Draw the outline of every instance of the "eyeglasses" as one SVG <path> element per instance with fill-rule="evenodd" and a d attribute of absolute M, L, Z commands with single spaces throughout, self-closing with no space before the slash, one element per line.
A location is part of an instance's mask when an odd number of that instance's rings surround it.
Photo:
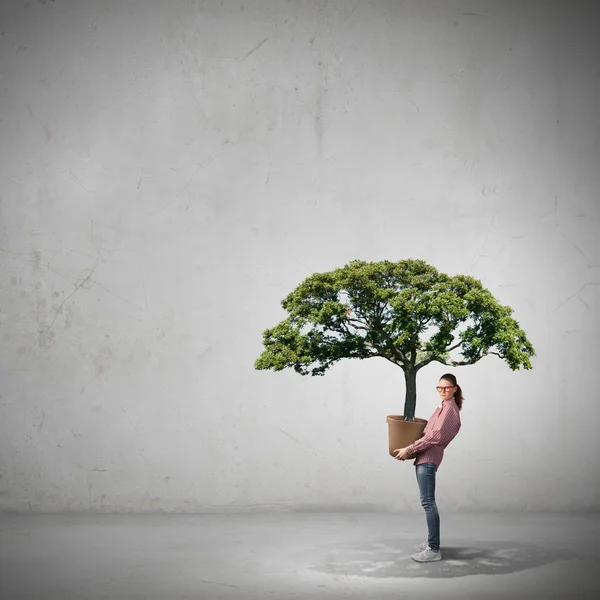
<path fill-rule="evenodd" d="M 445 392 L 452 389 L 456 387 L 457 386 L 436 386 L 436 390 L 439 392 Z"/>

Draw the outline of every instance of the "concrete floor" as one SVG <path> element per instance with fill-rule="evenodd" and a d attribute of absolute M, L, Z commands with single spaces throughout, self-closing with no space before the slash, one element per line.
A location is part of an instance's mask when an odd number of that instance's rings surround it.
<path fill-rule="evenodd" d="M 600 599 L 600 519 L 598 515 L 512 514 L 442 514 L 442 550 L 444 561 L 421 565 L 410 559 L 412 545 L 425 539 L 425 515 L 366 513 L 262 513 L 258 514 L 148 515 L 72 515 L 0 514 L 0 598 L 4 600 L 33 599 L 54 600 L 143 599 L 169 600 L 190 599 L 223 600 L 263 598 L 286 599 L 444 599 L 583 600 Z"/>

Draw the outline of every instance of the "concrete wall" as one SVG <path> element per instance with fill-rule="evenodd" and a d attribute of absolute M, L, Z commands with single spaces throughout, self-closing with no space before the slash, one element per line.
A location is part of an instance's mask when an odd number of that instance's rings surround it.
<path fill-rule="evenodd" d="M 598 152 L 598 32 L 591 2 L 226 0 L 12 1 L 2 3 L 0 53 L 0 509 L 24 511 L 184 511 L 315 508 L 420 511 L 413 466 L 388 457 L 385 415 L 402 411 L 404 384 L 402 372 L 385 361 L 341 362 L 322 379 L 253 370 L 263 331 L 285 317 L 279 301 L 309 274 L 339 267 L 351 260 L 422 258 L 448 274 L 465 273 L 480 278 L 501 303 L 509 305 L 538 352 L 533 371 L 513 372 L 495 356 L 456 371 L 465 393 L 462 432 L 449 448 L 437 478 L 441 510 L 599 509 L 599 492 L 600 220 Z M 434 363 L 419 374 L 417 415 L 428 418 L 439 403 L 433 386 L 446 368 Z"/>

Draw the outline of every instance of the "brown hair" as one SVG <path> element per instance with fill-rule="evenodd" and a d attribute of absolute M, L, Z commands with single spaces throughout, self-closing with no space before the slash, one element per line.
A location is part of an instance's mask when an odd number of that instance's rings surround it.
<path fill-rule="evenodd" d="M 458 385 L 456 377 L 452 373 L 448 373 L 441 376 L 440 379 L 441 381 L 443 379 L 449 381 L 452 385 L 458 387 L 454 395 L 454 398 L 460 412 L 462 408 L 463 400 L 462 388 Z"/>

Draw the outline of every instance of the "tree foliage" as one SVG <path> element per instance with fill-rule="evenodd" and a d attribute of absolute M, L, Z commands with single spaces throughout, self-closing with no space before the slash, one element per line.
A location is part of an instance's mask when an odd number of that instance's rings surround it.
<path fill-rule="evenodd" d="M 392 362 L 413 377 L 419 369 L 434 361 L 453 367 L 473 364 L 488 355 L 495 355 L 505 360 L 511 369 L 531 368 L 530 357 L 535 355 L 534 349 L 512 316 L 512 308 L 500 305 L 479 280 L 465 275 L 447 276 L 421 260 L 408 259 L 397 262 L 384 261 L 378 262 L 352 261 L 340 269 L 311 275 L 281 302 L 289 317 L 263 334 L 264 350 L 255 363 L 255 369 L 281 370 L 289 367 L 303 375 L 323 375 L 329 367 L 344 358 L 362 359 L 380 357 Z"/>

